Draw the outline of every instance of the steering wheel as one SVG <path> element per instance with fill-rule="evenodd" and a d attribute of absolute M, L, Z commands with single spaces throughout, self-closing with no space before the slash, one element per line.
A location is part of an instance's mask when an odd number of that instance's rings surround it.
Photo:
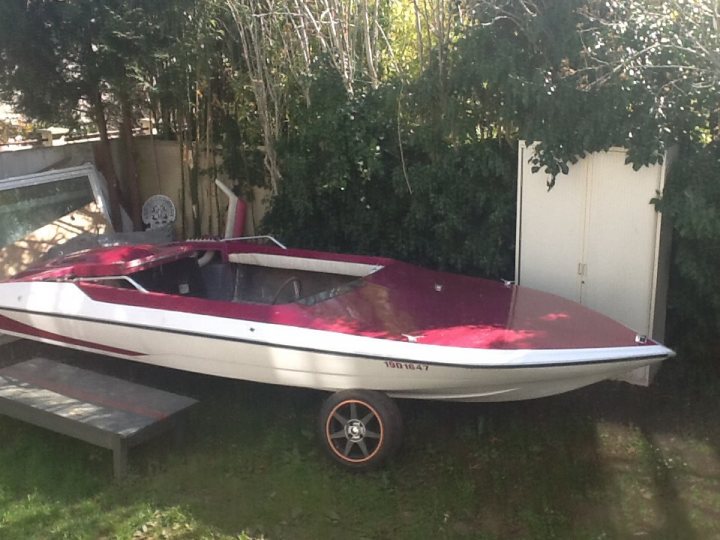
<path fill-rule="evenodd" d="M 271 304 L 276 304 L 281 294 L 288 285 L 293 284 L 294 294 L 294 300 L 297 301 L 301 296 L 301 283 L 299 278 L 295 276 L 291 276 L 282 283 L 277 290 L 273 296 Z"/>

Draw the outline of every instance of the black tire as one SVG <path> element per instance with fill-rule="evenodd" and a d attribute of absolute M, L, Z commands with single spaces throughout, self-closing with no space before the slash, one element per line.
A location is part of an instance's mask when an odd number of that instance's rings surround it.
<path fill-rule="evenodd" d="M 370 470 L 380 466 L 398 450 L 402 437 L 402 420 L 400 412 L 394 401 L 381 392 L 366 390 L 345 390 L 333 394 L 324 402 L 320 412 L 318 426 L 322 445 L 332 459 L 345 467 L 355 470 Z"/>

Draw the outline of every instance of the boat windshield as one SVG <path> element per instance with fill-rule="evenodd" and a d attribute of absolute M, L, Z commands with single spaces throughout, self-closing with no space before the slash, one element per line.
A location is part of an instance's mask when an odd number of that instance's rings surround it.
<path fill-rule="evenodd" d="M 42 260 L 51 249 L 78 237 L 89 238 L 112 231 L 103 193 L 103 183 L 93 165 L 87 165 L 0 180 L 0 278 L 15 276 Z"/>
<path fill-rule="evenodd" d="M 305 305 L 313 305 L 346 293 L 362 285 L 363 281 L 362 276 L 341 274 L 294 268 L 279 268 L 260 265 L 217 261 L 201 266 L 196 257 L 187 257 L 130 274 L 128 275 L 145 289 L 151 292 L 196 297 L 219 301 L 262 304 L 278 304 L 299 303 Z"/>

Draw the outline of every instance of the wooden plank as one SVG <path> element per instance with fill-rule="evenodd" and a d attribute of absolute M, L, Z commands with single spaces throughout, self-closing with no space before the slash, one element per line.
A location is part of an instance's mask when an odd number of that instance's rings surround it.
<path fill-rule="evenodd" d="M 193 399 L 38 357 L 0 369 L 0 413 L 112 450 L 114 454 L 114 468 L 117 478 L 125 474 L 128 448 L 134 446 L 160 432 L 176 426 L 178 415 L 197 402 Z"/>
<path fill-rule="evenodd" d="M 44 409 L 57 415 L 76 419 L 106 430 L 127 436 L 196 403 L 193 399 L 38 357 L 0 370 L 0 396 L 13 395 L 17 399 L 37 408 Z"/>
<path fill-rule="evenodd" d="M 122 438 L 118 438 L 114 441 L 113 452 L 113 464 L 114 474 L 116 478 L 121 478 L 125 476 L 127 472 L 128 448 L 127 439 Z"/>
<path fill-rule="evenodd" d="M 11 343 L 20 339 L 21 338 L 19 338 L 15 336 L 4 334 L 0 334 L 0 346 L 2 346 Z"/>
<path fill-rule="evenodd" d="M 53 415 L 53 414 L 10 399 L 0 398 L 0 413 L 7 416 L 65 435 L 108 449 L 113 449 L 114 440 L 121 438 L 120 435 L 68 418 Z"/>

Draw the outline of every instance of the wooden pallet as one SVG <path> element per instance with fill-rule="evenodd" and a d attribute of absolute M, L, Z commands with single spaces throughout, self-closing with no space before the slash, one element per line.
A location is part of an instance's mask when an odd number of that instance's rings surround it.
<path fill-rule="evenodd" d="M 181 433 L 184 413 L 198 401 L 193 399 L 38 357 L 0 369 L 0 413 L 113 451 L 115 478 L 121 478 L 126 474 L 128 449 L 139 444 L 164 431 L 174 428 L 176 434 Z"/>

